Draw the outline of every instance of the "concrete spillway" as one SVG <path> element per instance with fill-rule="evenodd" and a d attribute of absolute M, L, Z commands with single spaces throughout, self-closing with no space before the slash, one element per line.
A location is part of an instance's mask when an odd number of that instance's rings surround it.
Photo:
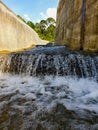
<path fill-rule="evenodd" d="M 18 50 L 23 48 L 27 48 L 31 46 L 32 45 L 36 45 L 42 42 L 40 38 L 38 37 L 37 33 L 28 26 L 20 19 L 5 5 L 1 2 L 1 0 L 0 1 L 0 51 L 9 50 L 9 51 Z"/>
<path fill-rule="evenodd" d="M 71 48 L 76 49 L 80 49 L 94 51 L 98 51 L 98 0 L 59 0 L 59 3 L 57 12 L 56 29 L 56 38 L 55 42 L 58 44 L 62 45 L 66 45 L 70 47 Z"/>

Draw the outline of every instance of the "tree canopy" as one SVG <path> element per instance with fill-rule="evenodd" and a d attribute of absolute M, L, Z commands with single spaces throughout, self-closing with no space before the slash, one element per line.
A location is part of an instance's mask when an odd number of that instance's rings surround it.
<path fill-rule="evenodd" d="M 35 30 L 39 35 L 41 39 L 50 41 L 54 41 L 55 34 L 56 22 L 53 18 L 50 17 L 45 20 L 42 20 L 38 23 L 35 24 Z"/>
<path fill-rule="evenodd" d="M 55 19 L 54 19 L 51 17 L 47 18 L 46 20 L 42 20 L 38 23 L 34 23 L 31 21 L 25 21 L 21 16 L 17 15 L 17 16 L 29 26 L 36 31 L 41 39 L 51 41 L 51 42 L 54 41 L 55 35 L 56 22 Z"/>

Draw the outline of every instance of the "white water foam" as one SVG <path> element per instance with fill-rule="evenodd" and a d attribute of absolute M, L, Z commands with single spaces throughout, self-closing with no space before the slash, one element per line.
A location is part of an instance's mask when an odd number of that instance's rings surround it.
<path fill-rule="evenodd" d="M 37 77 L 32 77 L 26 76 L 24 77 L 16 75 L 12 76 L 14 75 L 0 73 L 0 110 L 1 110 L 3 106 L 9 102 L 13 101 L 13 105 L 13 106 L 17 107 L 21 107 L 24 108 L 25 106 L 24 104 L 20 104 L 20 105 L 14 102 L 15 101 L 18 99 L 22 99 L 24 98 L 26 99 L 26 103 L 30 102 L 32 99 L 36 103 L 39 108 L 39 109 L 44 108 L 48 109 L 46 110 L 51 110 L 51 109 L 55 104 L 57 102 L 63 103 L 67 108 L 72 110 L 75 109 L 85 109 L 89 110 L 94 111 L 97 113 L 98 113 L 98 83 L 93 80 L 87 79 L 82 79 L 84 78 L 78 79 L 74 77 L 58 77 L 48 76 L 39 78 Z M 3 99 L 1 100 L 2 97 L 5 97 L 9 95 L 12 95 L 11 98 L 4 100 Z"/>

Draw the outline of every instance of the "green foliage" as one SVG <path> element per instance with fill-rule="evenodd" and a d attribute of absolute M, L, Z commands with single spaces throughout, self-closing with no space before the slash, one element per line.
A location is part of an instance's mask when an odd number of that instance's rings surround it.
<path fill-rule="evenodd" d="M 47 29 L 47 40 L 53 41 L 55 36 L 55 25 L 51 24 Z"/>
<path fill-rule="evenodd" d="M 54 19 L 51 17 L 47 18 L 46 20 L 42 20 L 38 23 L 35 23 L 35 24 L 31 21 L 27 21 L 27 22 L 19 15 L 16 16 L 21 19 L 23 21 L 29 26 L 36 31 L 41 39 L 53 42 L 55 37 L 55 33 L 56 23 L 55 19 Z"/>
<path fill-rule="evenodd" d="M 28 25 L 33 29 L 35 28 L 35 26 L 33 22 L 32 21 L 28 21 L 27 24 Z"/>
<path fill-rule="evenodd" d="M 17 15 L 18 18 L 22 20 L 22 21 L 26 23 L 26 21 L 19 15 Z"/>
<path fill-rule="evenodd" d="M 49 17 L 49 19 L 48 17 L 46 21 L 48 25 L 55 25 L 56 23 L 55 19 L 54 19 L 51 17 Z"/>
<path fill-rule="evenodd" d="M 39 35 L 41 39 L 50 41 L 54 41 L 55 33 L 56 23 L 54 19 L 50 17 L 45 20 L 42 20 L 38 23 L 35 24 L 35 30 Z"/>

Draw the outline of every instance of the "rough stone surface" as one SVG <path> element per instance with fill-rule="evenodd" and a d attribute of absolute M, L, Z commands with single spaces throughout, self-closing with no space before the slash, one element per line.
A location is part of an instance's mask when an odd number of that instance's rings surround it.
<path fill-rule="evenodd" d="M 79 49 L 80 47 L 80 42 L 82 41 L 83 46 L 84 50 L 98 50 L 98 0 L 90 0 L 84 0 L 84 6 L 83 4 L 83 0 L 60 0 L 59 3 L 57 14 L 57 21 L 56 38 L 56 43 L 66 45 L 72 48 Z M 86 5 L 85 2 L 85 1 L 86 1 Z"/>
<path fill-rule="evenodd" d="M 42 42 L 35 31 L 34 31 L 22 21 L 7 7 L 0 1 L 0 51 L 5 50 L 11 50 L 11 51 L 20 49 L 30 47 L 32 45 L 36 45 Z"/>

